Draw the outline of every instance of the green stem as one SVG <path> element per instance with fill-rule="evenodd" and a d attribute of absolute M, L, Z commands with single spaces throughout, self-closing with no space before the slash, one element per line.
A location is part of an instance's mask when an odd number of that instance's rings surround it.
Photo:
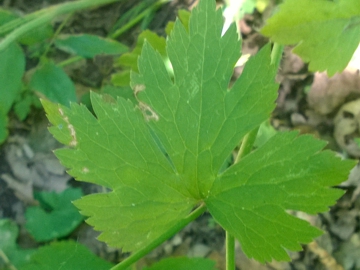
<path fill-rule="evenodd" d="M 148 245 L 137 251 L 120 263 L 111 268 L 110 270 L 124 270 L 140 259 L 156 247 L 168 239 L 202 214 L 206 211 L 206 207 L 203 202 L 200 206 L 193 211 L 185 218 L 180 221 L 174 226 L 167 231 Z"/>
<path fill-rule="evenodd" d="M 242 158 L 251 152 L 254 143 L 256 138 L 259 127 L 257 127 L 244 136 L 244 137 L 237 155 L 234 163 L 238 163 L 241 159 Z M 235 239 L 227 230 L 226 232 L 226 270 L 234 270 L 235 268 Z"/>
<path fill-rule="evenodd" d="M 244 136 L 244 137 L 237 155 L 234 163 L 238 163 L 241 159 L 242 158 L 251 152 L 254 142 L 255 142 L 259 127 L 257 127 Z"/>
<path fill-rule="evenodd" d="M 251 131 L 247 134 L 244 137 L 234 163 L 238 163 L 241 159 L 251 152 L 254 143 L 256 139 L 259 127 L 257 127 Z M 226 270 L 235 270 L 235 238 L 226 230 Z M 271 65 L 275 65 L 278 69 L 282 56 L 284 46 L 277 43 L 274 43 L 271 54 Z"/>
<path fill-rule="evenodd" d="M 74 56 L 72 57 L 67 59 L 57 64 L 57 66 L 62 67 L 69 65 L 73 63 L 81 60 L 84 59 L 82 56 Z"/>
<path fill-rule="evenodd" d="M 284 45 L 281 45 L 277 43 L 274 43 L 271 54 L 271 64 L 276 65 L 277 69 L 279 67 L 282 56 L 283 51 L 284 49 Z"/>
<path fill-rule="evenodd" d="M 83 9 L 96 6 L 103 5 L 118 1 L 119 0 L 84 0 L 80 1 L 74 2 L 69 2 L 48 8 L 46 13 L 42 12 L 40 17 L 38 17 L 17 28 L 7 35 L 0 43 L 0 51 L 8 47 L 11 43 L 15 41 L 23 35 L 36 28 L 51 21 L 56 16 Z"/>
<path fill-rule="evenodd" d="M 0 257 L 4 262 L 5 263 L 5 267 L 6 267 L 11 270 L 17 270 L 17 268 L 13 265 L 11 263 L 6 255 L 3 251 L 4 250 L 0 249 Z"/>
<path fill-rule="evenodd" d="M 62 21 L 62 22 L 58 28 L 56 30 L 52 37 L 50 42 L 48 42 L 44 51 L 44 52 L 40 58 L 42 58 L 46 57 L 46 56 L 50 50 L 50 49 L 56 38 L 57 38 L 61 31 L 65 26 L 67 22 L 71 17 L 74 14 L 72 13 L 68 15 L 67 15 L 66 19 Z"/>
<path fill-rule="evenodd" d="M 234 270 L 235 268 L 235 239 L 227 230 L 226 232 L 226 270 Z"/>
<path fill-rule="evenodd" d="M 169 2 L 169 0 L 159 0 L 144 11 L 139 14 L 133 19 L 116 31 L 109 36 L 114 39 L 118 37 L 131 28 L 144 18 L 151 10 L 156 10 L 165 3 Z"/>

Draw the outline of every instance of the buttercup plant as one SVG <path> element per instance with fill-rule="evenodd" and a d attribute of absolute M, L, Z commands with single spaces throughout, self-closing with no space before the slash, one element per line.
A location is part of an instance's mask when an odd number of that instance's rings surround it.
<path fill-rule="evenodd" d="M 72 103 L 70 108 L 44 100 L 42 102 L 52 126 L 50 130 L 56 139 L 69 147 L 56 150 L 55 154 L 77 180 L 98 184 L 110 189 L 108 193 L 88 195 L 74 202 L 82 214 L 88 217 L 87 222 L 97 230 L 102 232 L 98 239 L 133 255 L 111 269 L 125 269 L 152 249 L 173 235 L 207 210 L 227 232 L 227 269 L 234 269 L 234 238 L 238 239 L 246 255 L 261 262 L 276 260 L 291 260 L 286 250 L 299 251 L 302 243 L 308 243 L 321 234 L 320 230 L 289 214 L 287 210 L 303 211 L 312 214 L 326 211 L 343 193 L 340 189 L 329 188 L 345 180 L 355 162 L 339 160 L 330 150 L 322 151 L 326 143 L 309 135 L 299 136 L 297 132 L 279 132 L 256 150 L 249 154 L 258 126 L 267 119 L 274 108 L 278 87 L 274 79 L 277 68 L 277 56 L 270 57 L 270 45 L 266 46 L 248 61 L 240 78 L 229 88 L 234 66 L 240 56 L 240 43 L 234 24 L 222 35 L 223 20 L 220 9 L 216 11 L 215 1 L 202 0 L 192 12 L 187 29 L 178 19 L 167 41 L 167 51 L 173 70 L 173 79 L 168 73 L 160 54 L 145 41 L 138 63 L 139 72 L 131 73 L 131 85 L 138 102 L 136 107 L 131 101 L 120 98 L 114 100 L 92 93 L 91 97 L 94 115 L 84 106 Z M 242 140 L 242 145 L 235 163 L 227 168 L 223 164 Z"/>

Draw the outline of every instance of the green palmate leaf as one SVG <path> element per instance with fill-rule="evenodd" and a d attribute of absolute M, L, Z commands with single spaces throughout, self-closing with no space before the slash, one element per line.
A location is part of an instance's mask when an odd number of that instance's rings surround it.
<path fill-rule="evenodd" d="M 177 258 L 167 258 L 160 261 L 154 264 L 150 267 L 146 267 L 142 269 L 145 270 L 170 270 L 168 269 L 175 270 L 187 270 L 191 269 L 202 270 L 216 270 L 215 265 L 215 261 L 203 258 L 193 258 L 179 257 Z"/>
<path fill-rule="evenodd" d="M 25 57 L 20 47 L 16 44 L 11 44 L 7 49 L 0 51 L 0 109 L 0 113 L 6 114 L 10 109 L 15 99 L 21 88 L 21 79 L 23 75 L 25 68 Z"/>
<path fill-rule="evenodd" d="M 187 30 L 178 19 L 167 41 L 167 51 L 173 70 L 173 76 L 169 75 L 161 55 L 145 41 L 138 63 L 138 73 L 132 72 L 131 84 L 138 101 L 138 107 L 120 97 L 116 100 L 91 94 L 94 116 L 83 105 L 72 104 L 70 108 L 42 101 L 52 126 L 50 130 L 57 139 L 70 147 L 56 151 L 56 155 L 76 179 L 102 185 L 111 189 L 109 193 L 88 195 L 74 203 L 89 218 L 87 222 L 102 232 L 99 239 L 128 251 L 135 251 L 153 242 L 171 227 L 187 219 L 189 212 L 200 203 L 205 203 L 217 222 L 239 239 L 247 255 L 261 261 L 270 260 L 274 258 L 281 260 L 289 258 L 284 249 L 298 250 L 301 242 L 308 242 L 319 234 L 318 230 L 286 213 L 287 209 L 311 212 L 324 211 L 342 192 L 327 189 L 326 185 L 334 185 L 345 179 L 347 171 L 354 163 L 341 162 L 329 153 L 318 153 L 325 144 L 309 137 L 298 137 L 293 133 L 282 133 L 274 136 L 255 152 L 241 162 L 226 169 L 229 157 L 243 137 L 267 119 L 274 108 L 278 85 L 274 83 L 276 67 L 270 64 L 270 46 L 266 47 L 248 61 L 240 78 L 228 89 L 234 66 L 240 56 L 240 45 L 234 24 L 221 36 L 223 21 L 220 10 L 215 11 L 215 1 L 202 1 L 192 12 Z"/>
<path fill-rule="evenodd" d="M 114 40 L 110 39 L 103 38 L 93 35 L 84 34 L 80 35 L 64 35 L 60 36 L 55 40 L 55 44 L 58 48 L 67 52 L 81 56 L 87 58 L 91 58 L 97 55 L 104 54 L 121 54 L 127 52 L 128 48 L 124 45 Z"/>
<path fill-rule="evenodd" d="M 286 0 L 280 7 L 280 11 L 267 21 L 267 25 L 263 28 L 261 32 L 276 42 L 287 45 L 290 44 L 299 44 L 295 47 L 294 52 L 301 56 L 305 62 L 310 62 L 309 70 L 316 71 L 322 71 L 327 70 L 328 74 L 332 75 L 344 69 L 350 60 L 360 41 L 360 6 L 358 0 L 340 0 L 336 1 L 322 0 Z"/>
<path fill-rule="evenodd" d="M 112 266 L 112 264 L 100 258 L 95 255 L 88 249 L 84 246 L 80 244 L 73 241 L 64 241 L 60 242 L 55 242 L 47 246 L 40 247 L 31 257 L 29 263 L 25 264 L 18 268 L 20 270 L 42 270 L 57 269 L 78 270 L 82 269 L 91 270 L 99 270 L 110 269 Z"/>
<path fill-rule="evenodd" d="M 50 100 L 54 102 L 58 102 L 65 105 L 69 105 L 70 102 L 76 102 L 75 86 L 71 80 L 63 70 L 52 62 L 46 62 L 39 67 L 35 72 L 32 77 L 29 84 L 30 88 L 41 93 Z"/>
<path fill-rule="evenodd" d="M 35 194 L 35 198 L 40 202 L 40 206 L 35 206 L 27 208 L 26 213 L 26 228 L 35 239 L 37 241 L 47 241 L 65 236 L 72 232 L 83 220 L 83 218 L 72 204 L 72 201 L 81 197 L 82 193 L 80 189 L 68 189 L 58 194 L 54 192 L 40 192 Z"/>

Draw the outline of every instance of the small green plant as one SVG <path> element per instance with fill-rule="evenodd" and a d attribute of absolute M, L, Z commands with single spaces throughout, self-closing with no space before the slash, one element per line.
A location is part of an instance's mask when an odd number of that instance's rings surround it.
<path fill-rule="evenodd" d="M 69 235 L 83 220 L 83 216 L 81 216 L 75 207 L 71 203 L 71 201 L 78 199 L 83 195 L 81 189 L 69 188 L 59 194 L 52 192 L 36 192 L 33 197 L 39 202 L 39 206 L 28 207 L 25 216 L 27 221 L 26 224 L 26 228 L 37 242 L 42 242 L 60 238 Z"/>
<path fill-rule="evenodd" d="M 84 246 L 71 240 L 54 242 L 36 249 L 21 249 L 16 243 L 16 239 L 18 236 L 18 228 L 15 223 L 8 219 L 0 219 L 0 236 L 1 240 L 0 245 L 0 269 L 5 270 L 39 270 L 58 269 L 59 265 L 67 269 L 89 269 L 94 270 L 111 268 L 112 264 L 96 256 L 88 249 Z M 71 221 L 63 220 L 61 223 L 71 225 Z"/>
<path fill-rule="evenodd" d="M 274 41 L 282 44 L 289 45 L 297 44 L 293 51 L 301 57 L 306 62 L 310 62 L 309 69 L 312 71 L 326 71 L 330 76 L 345 69 L 360 41 L 360 6 L 358 0 L 337 0 L 333 1 L 327 0 L 286 0 L 279 8 L 280 10 L 272 17 L 267 21 L 267 25 L 261 30 L 262 34 L 270 37 Z"/>
<path fill-rule="evenodd" d="M 342 161 L 329 151 L 322 151 L 326 143 L 308 135 L 300 136 L 295 132 L 278 132 L 256 150 L 250 153 L 259 125 L 267 119 L 274 108 L 278 85 L 274 81 L 281 48 L 275 45 L 270 58 L 270 46 L 266 46 L 256 55 L 249 60 L 240 78 L 228 89 L 234 65 L 240 56 L 240 43 L 234 24 L 222 35 L 223 20 L 221 10 L 215 11 L 215 1 L 202 0 L 191 14 L 188 29 L 177 19 L 167 41 L 167 54 L 171 63 L 173 74 L 169 74 L 162 57 L 146 40 L 137 64 L 138 72 L 131 72 L 131 85 L 137 101 L 136 107 L 131 101 L 122 98 L 114 99 L 92 93 L 91 100 L 95 116 L 83 105 L 71 104 L 70 108 L 44 100 L 42 102 L 52 126 L 50 130 L 56 139 L 69 147 L 55 151 L 56 155 L 76 179 L 101 185 L 110 189 L 108 193 L 88 195 L 74 202 L 84 216 L 88 216 L 87 222 L 101 232 L 99 239 L 112 246 L 132 252 L 131 256 L 111 269 L 125 269 L 152 249 L 170 237 L 204 212 L 209 211 L 217 223 L 227 231 L 227 269 L 234 269 L 234 238 L 239 240 L 244 251 L 248 256 L 261 262 L 290 259 L 286 250 L 299 251 L 302 243 L 308 243 L 321 234 L 320 230 L 286 212 L 292 210 L 302 211 L 312 214 L 325 211 L 344 193 L 340 190 L 329 188 L 344 181 L 355 162 Z M 241 148 L 234 163 L 229 167 L 223 166 L 241 140 Z"/>
<path fill-rule="evenodd" d="M 60 34 L 62 29 L 73 12 L 87 8 L 112 3 L 116 0 L 91 0 L 89 1 L 76 1 L 64 3 L 37 11 L 22 17 L 12 12 L 0 8 L 0 37 L 4 37 L 0 42 L 0 93 L 1 97 L 0 102 L 0 144 L 6 139 L 7 135 L 8 114 L 12 108 L 19 120 L 23 121 L 31 111 L 31 107 L 41 108 L 38 96 L 69 106 L 69 102 L 78 102 L 74 83 L 62 68 L 83 58 L 90 59 L 98 55 L 119 55 L 128 51 L 127 47 L 114 39 L 136 23 L 152 14 L 158 7 L 167 2 L 167 0 L 147 0 L 136 6 L 119 19 L 107 38 L 87 34 L 73 35 Z M 54 62 L 50 57 L 55 48 L 67 52 L 71 57 L 59 63 Z M 50 21 L 57 16 L 71 13 L 55 31 Z M 38 65 L 30 70 L 25 71 L 25 60 L 30 57 L 34 62 L 38 62 Z M 26 58 L 22 47 L 26 47 L 27 52 Z"/>
<path fill-rule="evenodd" d="M 92 45 L 94 49 L 91 52 L 96 55 L 102 53 L 114 53 L 118 54 L 127 51 L 126 46 L 114 41 L 101 39 L 100 37 L 87 35 L 81 36 L 73 36 L 66 39 L 62 36 L 58 36 L 58 32 L 55 33 L 50 23 L 54 17 L 86 8 L 111 3 L 115 0 L 98 0 L 94 1 L 80 1 L 62 4 L 37 11 L 24 17 L 20 17 L 13 13 L 0 8 L 0 37 L 5 36 L 0 42 L 0 94 L 2 98 L 0 100 L 0 144 L 7 138 L 7 114 L 14 105 L 14 111 L 20 120 L 24 120 L 27 116 L 32 106 L 41 108 L 36 93 L 49 99 L 55 102 L 59 102 L 63 104 L 69 104 L 69 102 L 76 102 L 75 88 L 73 83 L 64 70 L 47 58 L 47 54 L 50 50 L 52 44 L 51 40 L 60 48 L 75 54 L 83 56 L 79 53 L 78 46 L 85 43 Z M 30 75 L 26 75 L 30 80 L 29 84 L 22 81 L 22 79 L 25 74 L 25 55 L 20 45 L 27 46 L 31 58 L 40 58 L 39 64 Z M 90 57 L 94 56 L 88 54 L 83 57 Z M 99 52 L 99 42 L 101 47 Z"/>

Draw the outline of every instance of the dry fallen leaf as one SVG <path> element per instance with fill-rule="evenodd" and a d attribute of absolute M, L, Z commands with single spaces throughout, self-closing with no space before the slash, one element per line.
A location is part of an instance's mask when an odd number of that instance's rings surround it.
<path fill-rule="evenodd" d="M 349 102 L 342 106 L 338 112 L 334 120 L 335 128 L 334 132 L 334 136 L 339 146 L 348 153 L 353 156 L 358 157 L 360 156 L 360 149 L 354 139 L 360 136 L 359 130 L 360 124 L 360 99 L 353 101 Z"/>
<path fill-rule="evenodd" d="M 348 68 L 343 72 L 339 74 L 335 74 L 333 77 L 329 78 L 325 72 L 316 72 L 314 76 L 314 80 L 310 90 L 307 97 L 309 105 L 313 109 L 317 112 L 323 115 L 328 114 L 332 112 L 345 101 L 347 97 L 351 94 L 360 95 L 360 78 L 358 70 Z"/>

